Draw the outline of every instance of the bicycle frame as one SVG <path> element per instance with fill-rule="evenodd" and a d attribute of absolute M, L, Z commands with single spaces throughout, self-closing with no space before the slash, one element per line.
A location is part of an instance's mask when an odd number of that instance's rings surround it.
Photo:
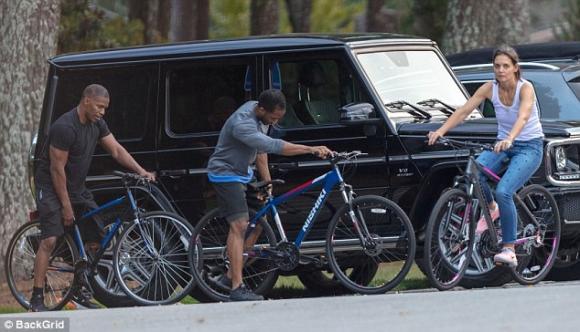
<path fill-rule="evenodd" d="M 478 174 L 482 174 L 495 183 L 499 183 L 501 179 L 500 175 L 495 174 L 492 170 L 479 163 L 473 156 L 470 156 L 467 165 L 465 174 L 469 180 L 466 190 L 466 192 L 471 200 L 474 197 L 478 199 L 478 202 L 483 202 L 482 210 L 489 229 L 495 229 L 491 216 L 488 209 L 485 206 L 487 204 L 484 196 Z M 513 197 L 516 204 L 521 207 L 529 219 L 535 226 L 539 226 L 538 222 L 520 197 L 516 193 Z M 536 237 L 534 236 L 517 239 L 514 243 L 516 245 L 521 245 Z M 492 239 L 493 243 L 498 243 L 497 232 L 489 232 Z M 475 226 L 474 218 L 471 217 L 472 226 Z M 476 211 L 476 205 L 473 209 L 472 211 Z"/>
<path fill-rule="evenodd" d="M 305 239 L 319 213 L 321 208 L 335 185 L 339 184 L 342 195 L 346 204 L 350 203 L 352 190 L 347 194 L 345 188 L 349 186 L 344 184 L 344 181 L 336 163 L 332 170 L 312 180 L 308 181 L 277 197 L 273 198 L 268 198 L 266 205 L 261 209 L 257 213 L 250 221 L 249 227 L 252 229 L 256 227 L 258 220 L 270 212 L 273 217 L 282 242 L 288 242 L 280 217 L 276 208 L 276 206 L 294 198 L 312 187 L 322 184 L 322 189 L 304 223 L 299 233 L 294 241 L 295 247 L 300 248 L 303 240 Z"/>
<path fill-rule="evenodd" d="M 128 200 L 130 203 L 131 208 L 135 215 L 135 218 L 138 219 L 139 213 L 135 199 L 130 189 L 127 186 L 127 195 L 121 197 L 110 201 L 98 207 L 83 214 L 79 220 L 75 220 L 73 234 L 73 238 L 79 251 L 80 259 L 86 262 L 88 258 L 79 229 L 78 224 L 80 222 L 86 222 L 88 218 L 97 215 L 106 210 L 122 204 Z M 95 269 L 97 264 L 113 237 L 120 227 L 122 223 L 121 219 L 117 216 L 113 225 L 100 242 L 100 248 L 97 252 L 91 263 L 91 270 Z M 149 241 L 144 242 L 149 246 Z"/>

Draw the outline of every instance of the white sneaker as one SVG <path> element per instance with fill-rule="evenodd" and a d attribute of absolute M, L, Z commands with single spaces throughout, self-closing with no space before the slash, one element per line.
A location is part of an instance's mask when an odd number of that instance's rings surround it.
<path fill-rule="evenodd" d="M 502 251 L 494 256 L 494 262 L 497 264 L 501 264 L 506 265 L 512 268 L 518 267 L 517 266 L 517 258 L 515 253 L 513 249 L 509 248 L 503 248 Z"/>

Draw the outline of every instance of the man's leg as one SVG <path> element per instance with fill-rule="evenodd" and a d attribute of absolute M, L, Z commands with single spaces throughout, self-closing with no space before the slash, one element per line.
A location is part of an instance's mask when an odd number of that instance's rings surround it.
<path fill-rule="evenodd" d="M 228 272 L 231 276 L 232 284 L 232 289 L 238 288 L 242 283 L 243 256 L 244 246 L 244 238 L 248 223 L 249 220 L 241 219 L 230 222 L 229 234 L 227 240 L 227 251 L 230 262 L 230 268 Z"/>
<path fill-rule="evenodd" d="M 52 236 L 41 240 L 39 246 L 38 250 L 36 254 L 34 268 L 34 287 L 43 289 L 45 285 L 46 274 L 47 272 L 49 259 L 50 255 L 54 249 L 56 244 L 57 238 L 56 236 Z"/>

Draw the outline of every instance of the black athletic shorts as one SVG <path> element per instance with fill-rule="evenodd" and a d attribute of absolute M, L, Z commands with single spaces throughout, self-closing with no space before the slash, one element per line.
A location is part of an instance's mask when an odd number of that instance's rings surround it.
<path fill-rule="evenodd" d="M 53 190 L 48 189 L 38 188 L 36 197 L 38 210 L 40 219 L 41 240 L 53 236 L 62 236 L 65 231 L 62 216 L 62 207 L 57 195 Z M 97 215 L 82 221 L 78 224 L 84 242 L 99 242 L 103 235 L 101 235 L 103 226 L 101 219 Z M 71 198 L 71 202 L 73 206 L 74 213 L 77 220 L 88 211 L 98 207 L 93 198 L 90 192 L 86 191 L 81 194 Z"/>
<path fill-rule="evenodd" d="M 246 184 L 235 182 L 222 182 L 224 183 L 213 182 L 213 186 L 216 193 L 219 208 L 221 213 L 221 217 L 225 218 L 229 222 L 231 222 L 242 219 L 249 220 L 249 214 L 248 205 L 246 199 Z"/>

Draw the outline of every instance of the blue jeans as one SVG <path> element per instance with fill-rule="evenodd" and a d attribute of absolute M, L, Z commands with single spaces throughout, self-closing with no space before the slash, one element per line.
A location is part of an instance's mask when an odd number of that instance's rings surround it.
<path fill-rule="evenodd" d="M 510 149 L 497 153 L 490 151 L 484 151 L 477 159 L 478 162 L 496 173 L 501 169 L 504 160 L 508 157 L 509 161 L 508 168 L 497 185 L 495 194 L 497 203 L 499 207 L 502 231 L 502 243 L 507 244 L 514 243 L 516 239 L 517 223 L 517 213 L 515 204 L 513 198 L 514 194 L 528 181 L 539 167 L 543 157 L 543 142 L 541 138 L 525 141 L 515 141 Z M 483 191 L 488 204 L 493 201 L 493 197 L 485 175 L 480 175 Z"/>

